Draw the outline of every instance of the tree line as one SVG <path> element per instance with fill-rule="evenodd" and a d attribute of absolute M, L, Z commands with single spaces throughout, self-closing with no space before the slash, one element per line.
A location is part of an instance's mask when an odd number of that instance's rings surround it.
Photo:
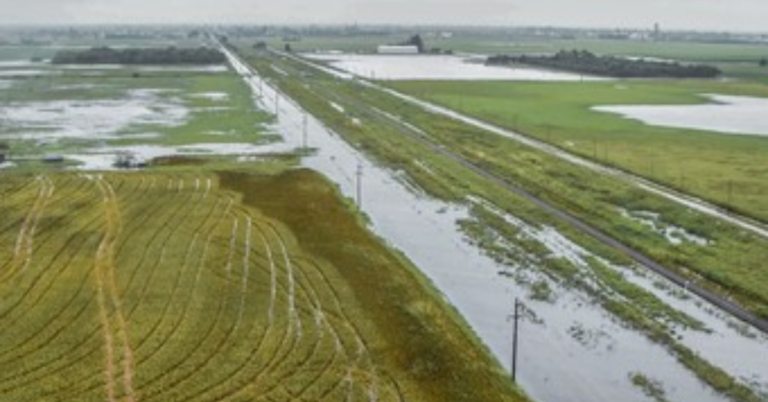
<path fill-rule="evenodd" d="M 147 64 L 153 65 L 162 64 L 223 64 L 226 60 L 225 56 L 216 49 L 206 47 L 188 48 L 178 48 L 174 47 L 162 48 L 149 48 L 115 49 L 108 47 L 97 47 L 82 51 L 62 51 L 57 53 L 52 60 L 52 64 L 124 64 L 128 65 Z"/>
<path fill-rule="evenodd" d="M 687 65 L 676 62 L 649 60 L 640 58 L 636 59 L 622 58 L 610 56 L 599 56 L 585 50 L 577 50 L 567 51 L 563 50 L 552 56 L 524 55 L 517 56 L 499 55 L 489 57 L 486 63 L 490 65 L 500 65 L 523 64 L 546 68 L 569 71 L 588 75 L 605 76 L 621 78 L 714 78 L 721 75 L 721 70 L 713 66 L 696 64 Z"/>

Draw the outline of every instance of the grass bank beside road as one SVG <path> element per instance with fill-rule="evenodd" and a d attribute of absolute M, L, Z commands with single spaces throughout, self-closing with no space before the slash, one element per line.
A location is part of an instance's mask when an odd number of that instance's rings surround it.
<path fill-rule="evenodd" d="M 742 83 L 703 81 L 632 81 L 563 83 L 519 82 L 396 82 L 389 84 L 394 88 L 491 123 L 553 144 L 564 150 L 617 167 L 707 200 L 745 215 L 768 222 L 768 137 L 726 134 L 694 130 L 651 126 L 616 115 L 592 110 L 594 106 L 625 105 L 690 105 L 707 103 L 702 94 L 720 94 L 768 97 L 768 86 Z"/>

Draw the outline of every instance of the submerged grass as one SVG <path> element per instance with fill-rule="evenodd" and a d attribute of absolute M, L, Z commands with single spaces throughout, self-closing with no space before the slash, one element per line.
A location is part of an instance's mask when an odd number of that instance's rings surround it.
<path fill-rule="evenodd" d="M 381 117 L 375 110 L 381 109 L 418 127 L 430 142 L 451 150 L 477 166 L 512 182 L 543 199 L 563 209 L 671 268 L 717 291 L 730 294 L 751 311 L 768 318 L 767 271 L 759 269 L 768 257 L 768 242 L 764 239 L 703 215 L 617 179 L 594 173 L 504 138 L 449 119 L 440 118 L 380 92 L 346 81 L 331 79 L 297 64 L 274 58 L 253 60 L 263 73 L 280 83 L 281 88 L 326 122 L 355 146 L 371 154 L 388 166 L 406 171 L 411 180 L 432 195 L 451 201 L 463 201 L 468 194 L 490 200 L 533 225 L 544 221 L 595 249 L 595 242 L 556 221 L 539 209 L 478 177 L 456 162 L 443 157 L 402 132 L 405 128 Z M 653 211 L 660 215 L 663 223 L 683 228 L 695 235 L 710 240 L 707 246 L 684 241 L 681 245 L 673 245 L 661 234 L 622 215 L 621 209 L 632 211 Z M 297 76 L 312 77 L 305 80 L 283 80 L 269 68 L 270 63 L 279 63 L 280 68 Z M 600 246 L 601 253 L 621 262 L 627 258 Z M 328 105 L 329 98 L 346 109 L 346 114 L 341 114 Z M 351 123 L 353 117 L 363 122 L 359 125 Z M 373 107 L 360 108 L 361 102 Z"/>
<path fill-rule="evenodd" d="M 382 93 L 345 80 L 337 80 L 288 60 L 274 57 L 250 60 L 261 73 L 278 83 L 281 89 L 352 144 L 391 168 L 405 173 L 409 180 L 430 195 L 454 202 L 466 202 L 470 199 L 488 200 L 497 208 L 522 220 L 532 227 L 551 226 L 590 251 L 607 258 L 618 266 L 627 264 L 627 258 L 556 220 L 528 202 L 471 171 L 454 159 L 437 152 L 426 143 L 449 149 L 477 166 L 522 186 L 527 190 L 585 220 L 660 261 L 689 275 L 695 272 L 720 285 L 724 277 L 739 281 L 739 300 L 758 314 L 767 300 L 749 290 L 760 288 L 759 271 L 743 271 L 735 262 L 746 257 L 757 265 L 763 250 L 760 239 L 721 223 L 715 223 L 671 202 L 656 197 L 620 181 L 591 173 L 513 142 L 454 121 L 434 116 Z M 704 381 L 736 401 L 756 401 L 755 395 L 750 389 L 694 354 L 676 340 L 668 324 L 673 323 L 696 328 L 701 326 L 615 273 L 598 269 L 590 273 L 606 282 L 609 292 L 594 292 L 579 268 L 562 258 L 549 258 L 549 252 L 539 241 L 521 236 L 500 218 L 473 209 L 472 219 L 461 223 L 466 233 L 498 260 L 516 266 L 522 261 L 550 273 L 568 285 L 587 290 L 610 312 L 667 349 Z M 672 246 L 658 233 L 621 216 L 617 205 L 631 210 L 660 211 L 665 220 L 714 241 L 710 247 L 692 244 Z M 402 133 L 412 130 L 381 115 L 380 109 L 421 129 L 423 141 Z M 721 271 L 725 263 L 730 268 L 728 274 L 716 279 L 707 274 L 712 268 Z M 742 248 L 751 250 L 751 254 L 736 254 L 730 247 L 739 242 Z M 289 74 L 291 79 L 275 74 L 272 63 Z M 345 114 L 329 105 L 329 100 L 343 107 Z M 704 255 L 716 258 L 717 264 L 709 265 Z"/>

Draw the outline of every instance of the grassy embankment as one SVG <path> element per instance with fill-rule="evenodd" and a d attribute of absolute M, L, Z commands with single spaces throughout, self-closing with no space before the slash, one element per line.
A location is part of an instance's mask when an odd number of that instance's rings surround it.
<path fill-rule="evenodd" d="M 501 209 L 537 226 L 542 223 L 554 226 L 590 249 L 624 264 L 625 259 L 550 217 L 530 204 L 469 171 L 454 161 L 436 154 L 422 143 L 402 134 L 403 128 L 380 116 L 373 108 L 379 108 L 395 114 L 426 131 L 430 140 L 450 149 L 483 168 L 523 185 L 531 191 L 632 244 L 638 246 L 666 263 L 683 260 L 692 261 L 693 256 L 727 252 L 728 248 L 700 247 L 689 243 L 673 248 L 658 234 L 618 216 L 616 204 L 630 208 L 665 211 L 665 220 L 684 221 L 686 227 L 706 227 L 710 220 L 690 214 L 684 209 L 606 177 L 599 177 L 503 139 L 445 119 L 435 117 L 376 91 L 365 89 L 354 83 L 339 81 L 285 60 L 272 58 L 251 60 L 262 73 L 279 83 L 283 90 L 353 144 L 391 167 L 405 172 L 409 180 L 431 195 L 447 200 L 466 202 L 469 195 L 488 200 Z M 536 240 L 528 238 L 489 211 L 475 212 L 473 217 L 481 231 L 467 233 L 501 260 L 544 272 L 556 278 L 561 285 L 588 287 L 592 277 L 600 283 L 613 283 L 602 291 L 588 290 L 602 305 L 671 350 L 686 366 L 719 391 L 733 396 L 735 400 L 757 400 L 749 390 L 678 343 L 667 325 L 672 321 L 672 326 L 686 321 L 652 296 L 623 279 L 605 276 L 608 270 L 594 269 L 587 273 L 564 260 L 549 258 L 549 253 Z M 754 244 L 745 245 L 743 241 L 756 242 L 760 240 L 723 225 L 716 230 L 706 229 L 701 235 L 712 235 L 716 246 L 721 241 L 760 251 Z M 273 72 L 272 62 L 291 74 L 293 78 L 287 79 Z M 744 298 L 759 310 L 763 304 L 759 299 Z M 346 113 L 339 113 L 328 101 L 344 106 Z"/>
<path fill-rule="evenodd" d="M 768 97 L 768 86 L 743 83 L 703 81 L 637 81 L 631 80 L 596 83 L 460 82 L 407 82 L 391 83 L 393 87 L 503 127 L 546 141 L 563 149 L 640 175 L 762 220 L 768 220 L 768 166 L 765 156 L 768 152 L 768 139 L 759 136 L 731 135 L 691 130 L 648 126 L 638 121 L 592 110 L 594 106 L 609 105 L 700 104 L 708 101 L 698 94 L 710 93 Z"/>
<path fill-rule="evenodd" d="M 525 400 L 510 384 L 505 375 L 459 324 L 441 300 L 429 290 L 411 268 L 369 234 L 324 179 L 308 171 L 292 171 L 275 176 L 233 172 L 213 174 L 189 170 L 172 173 L 7 175 L 1 184 L 0 225 L 0 323 L 0 395 L 9 400 L 143 400 L 343 400 L 350 397 L 358 399 L 440 401 Z"/>

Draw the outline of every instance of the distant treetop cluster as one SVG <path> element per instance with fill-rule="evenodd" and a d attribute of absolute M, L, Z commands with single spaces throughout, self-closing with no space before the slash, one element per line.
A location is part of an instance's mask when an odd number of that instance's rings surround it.
<path fill-rule="evenodd" d="M 403 42 L 399 45 L 408 46 L 415 46 L 418 50 L 419 53 L 425 53 L 426 51 L 426 47 L 424 42 L 422 38 L 419 34 L 415 34 L 417 35 L 414 35 L 404 42 Z"/>
<path fill-rule="evenodd" d="M 652 60 L 640 58 L 624 58 L 609 56 L 599 56 L 585 50 L 577 50 L 567 51 L 563 50 L 552 56 L 526 55 L 515 56 L 501 55 L 489 57 L 487 61 L 488 65 L 499 65 L 522 64 L 567 71 L 591 75 L 624 78 L 715 78 L 723 73 L 716 67 L 705 65 L 685 65 L 677 62 Z"/>
<path fill-rule="evenodd" d="M 83 51 L 62 51 L 57 53 L 52 60 L 52 64 L 117 64 L 136 65 L 145 64 L 149 65 L 168 64 L 221 64 L 226 62 L 225 56 L 216 49 L 206 47 L 188 48 L 178 48 L 174 47 L 160 48 L 115 49 L 107 47 L 96 47 Z"/>

